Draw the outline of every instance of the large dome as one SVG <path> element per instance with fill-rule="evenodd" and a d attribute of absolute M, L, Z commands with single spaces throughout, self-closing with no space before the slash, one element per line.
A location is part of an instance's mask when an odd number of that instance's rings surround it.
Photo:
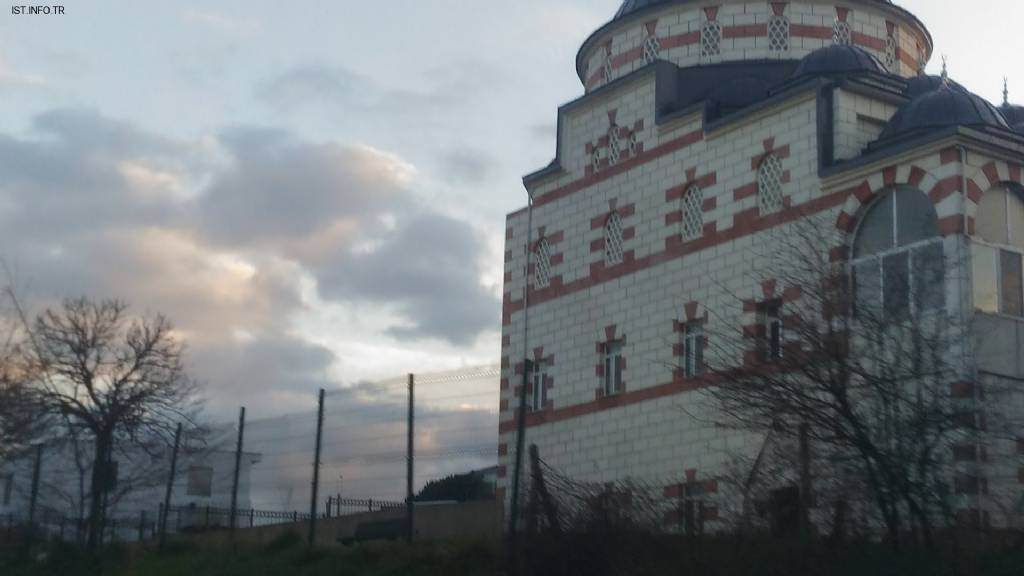
<path fill-rule="evenodd" d="M 897 112 L 881 135 L 882 139 L 911 135 L 954 126 L 991 127 L 1007 130 L 1011 128 L 996 107 L 984 99 L 964 89 L 945 83 L 936 89 L 925 93 L 912 100 Z"/>
<path fill-rule="evenodd" d="M 832 45 L 815 50 L 803 58 L 793 75 L 793 79 L 809 76 L 867 73 L 874 73 L 883 74 L 887 73 L 885 67 L 876 56 L 861 48 L 848 45 Z"/>
<path fill-rule="evenodd" d="M 624 0 L 622 4 L 616 13 L 614 20 L 627 17 L 650 7 L 675 3 L 685 4 L 694 2 L 694 0 Z M 861 0 L 870 4 L 882 4 L 892 6 L 891 0 Z"/>

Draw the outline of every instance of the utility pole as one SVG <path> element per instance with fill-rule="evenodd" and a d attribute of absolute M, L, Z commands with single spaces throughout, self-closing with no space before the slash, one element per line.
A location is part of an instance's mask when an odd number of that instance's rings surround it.
<path fill-rule="evenodd" d="M 524 358 L 522 380 L 519 392 L 519 403 L 517 415 L 517 429 L 515 462 L 512 489 L 512 500 L 510 509 L 508 530 L 510 542 L 509 550 L 511 565 L 510 573 L 514 576 L 518 573 L 518 530 L 520 489 L 526 426 L 527 390 L 531 368 L 531 361 Z"/>
<path fill-rule="evenodd" d="M 230 510 L 229 533 L 229 537 L 233 542 L 236 526 L 237 502 L 239 484 L 241 460 L 243 448 L 246 408 L 242 406 L 240 409 L 234 471 L 231 503 Z"/>
<path fill-rule="evenodd" d="M 170 503 L 176 471 L 177 461 L 182 430 L 182 426 L 179 421 L 176 428 L 170 468 L 167 482 L 163 507 L 163 513 L 160 521 L 159 544 L 158 544 L 160 551 L 164 548 L 166 540 L 166 533 L 168 517 L 170 513 Z"/>
<path fill-rule="evenodd" d="M 308 541 L 309 546 L 313 546 L 315 541 L 316 525 L 316 519 L 318 511 L 318 507 L 317 503 L 318 497 L 319 473 L 321 449 L 325 390 L 320 388 L 318 398 L 318 412 L 316 436 L 315 453 L 313 467 L 312 494 L 311 498 L 310 519 Z"/>
<path fill-rule="evenodd" d="M 406 487 L 407 529 L 406 539 L 410 545 L 413 541 L 415 532 L 414 513 L 414 393 L 415 379 L 413 374 L 408 374 L 408 410 L 407 433 L 407 485 Z"/>

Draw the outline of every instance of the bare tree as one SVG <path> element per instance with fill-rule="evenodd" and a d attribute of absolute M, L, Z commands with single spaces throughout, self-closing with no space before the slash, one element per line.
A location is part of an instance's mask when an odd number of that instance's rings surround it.
<path fill-rule="evenodd" d="M 114 456 L 116 452 L 131 449 L 153 454 L 163 449 L 179 420 L 191 421 L 197 409 L 196 384 L 186 373 L 182 360 L 183 344 L 174 336 L 171 324 L 162 315 L 146 318 L 130 317 L 126 303 L 117 300 L 93 301 L 83 298 L 64 301 L 59 308 L 45 310 L 30 323 L 26 321 L 31 344 L 33 368 L 40 374 L 39 390 L 44 403 L 64 420 L 70 429 L 83 433 L 92 450 L 90 468 L 88 545 L 93 548 L 98 544 L 102 527 L 105 497 L 113 486 L 115 471 Z"/>
<path fill-rule="evenodd" d="M 33 386 L 33 380 L 29 365 L 24 354 L 25 335 L 7 298 L 9 292 L 5 290 L 3 303 L 0 307 L 0 464 L 17 457 L 33 442 L 39 439 L 45 427 L 46 421 L 37 391 Z"/>
<path fill-rule="evenodd" d="M 802 442 L 811 448 L 822 494 L 838 486 L 843 497 L 833 501 L 833 531 L 840 534 L 851 505 L 860 506 L 864 514 L 877 514 L 894 546 L 907 531 L 930 544 L 935 525 L 951 518 L 950 497 L 953 491 L 952 452 L 958 441 L 971 434 L 975 423 L 956 386 L 963 379 L 967 326 L 947 302 L 947 282 L 955 286 L 959 264 L 943 254 L 941 237 L 928 238 L 902 252 L 872 260 L 861 270 L 847 263 L 843 237 L 822 218 L 807 218 L 773 237 L 772 250 L 752 283 L 775 288 L 765 301 L 745 300 L 746 329 L 710 334 L 708 368 L 714 385 L 707 390 L 723 425 L 757 432 L 796 455 Z M 793 457 L 790 481 L 800 484 L 802 514 L 808 515 L 810 464 Z M 755 485 L 756 467 L 741 489 L 748 491 Z"/>

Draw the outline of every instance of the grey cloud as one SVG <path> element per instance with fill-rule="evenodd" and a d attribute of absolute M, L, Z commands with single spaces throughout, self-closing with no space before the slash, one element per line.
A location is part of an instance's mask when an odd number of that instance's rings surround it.
<path fill-rule="evenodd" d="M 230 245 L 257 245 L 266 241 L 295 240 L 312 237 L 345 219 L 358 220 L 370 217 L 387 209 L 405 196 L 401 174 L 396 172 L 394 159 L 369 149 L 297 141 L 283 132 L 264 129 L 237 129 L 224 133 L 222 140 L 232 156 L 232 166 L 217 176 L 199 200 L 197 209 L 204 234 L 218 242 Z"/>
<path fill-rule="evenodd" d="M 468 148 L 450 150 L 441 160 L 442 172 L 442 178 L 451 184 L 460 185 L 478 185 L 486 181 L 496 168 L 496 162 L 491 156 L 479 150 Z"/>
<path fill-rule="evenodd" d="M 331 267 L 319 270 L 320 289 L 326 297 L 392 303 L 411 321 L 411 326 L 391 328 L 390 334 L 402 339 L 439 337 L 457 344 L 469 344 L 480 332 L 497 325 L 499 306 L 497 299 L 479 284 L 484 240 L 468 223 L 435 213 L 424 213 L 400 223 L 395 233 L 373 252 L 346 255 Z"/>

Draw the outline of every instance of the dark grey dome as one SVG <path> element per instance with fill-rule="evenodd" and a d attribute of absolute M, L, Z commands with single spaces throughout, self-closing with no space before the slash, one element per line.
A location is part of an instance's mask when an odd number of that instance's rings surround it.
<path fill-rule="evenodd" d="M 670 3 L 673 0 L 625 0 L 615 15 L 615 19 L 618 19 L 639 11 L 651 6 Z"/>
<path fill-rule="evenodd" d="M 907 81 L 907 96 L 912 100 L 924 94 L 938 89 L 945 84 L 952 88 L 962 90 L 966 90 L 963 86 L 949 79 L 944 79 L 940 76 L 922 74 Z"/>
<path fill-rule="evenodd" d="M 1012 104 L 1005 102 L 998 109 L 1011 127 L 1018 131 L 1024 130 L 1024 106 Z"/>
<path fill-rule="evenodd" d="M 867 73 L 887 74 L 886 69 L 876 56 L 859 47 L 847 45 L 832 45 L 815 50 L 803 58 L 793 75 L 793 79 L 810 76 L 825 76 Z"/>
<path fill-rule="evenodd" d="M 953 126 L 992 127 L 1006 130 L 1010 129 L 1005 119 L 994 106 L 982 98 L 964 89 L 944 84 L 932 91 L 927 92 L 910 101 L 896 113 L 882 134 L 882 139 L 924 132 Z"/>

